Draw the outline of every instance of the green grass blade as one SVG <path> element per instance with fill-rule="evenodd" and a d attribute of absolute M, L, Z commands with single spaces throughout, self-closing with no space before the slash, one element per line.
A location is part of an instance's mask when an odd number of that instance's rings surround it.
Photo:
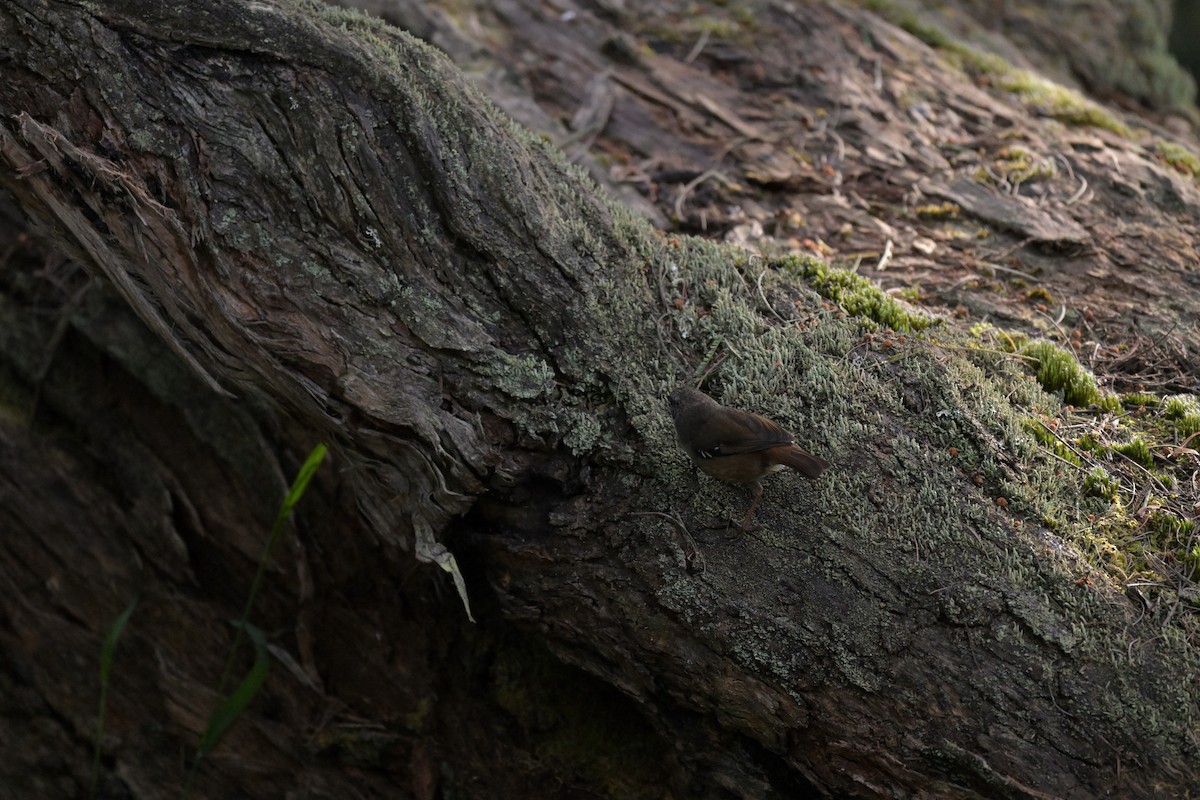
<path fill-rule="evenodd" d="M 256 649 L 255 663 L 251 670 L 229 697 L 224 699 L 212 715 L 198 748 L 198 757 L 193 763 L 184 797 L 190 796 L 191 778 L 199 761 L 213 749 L 257 693 L 266 677 L 268 661 L 266 643 L 261 631 L 250 624 L 249 620 L 269 562 L 271 552 L 283 534 L 288 517 L 305 492 L 311 480 L 327 454 L 328 447 L 319 443 L 310 453 L 298 473 L 280 507 L 258 565 L 242 615 L 233 623 L 237 630 L 218 689 L 218 696 L 224 697 L 244 634 L 250 637 Z"/>
<path fill-rule="evenodd" d="M 269 660 L 266 640 L 261 630 L 241 620 L 232 623 L 248 635 L 255 648 L 255 660 L 250 670 L 227 699 L 220 704 L 211 717 L 204 733 L 198 749 L 201 757 L 209 754 L 258 693 L 267 676 L 269 669 Z"/>
<path fill-rule="evenodd" d="M 303 495 L 316 471 L 327 455 L 327 447 L 323 444 L 318 444 L 310 453 L 299 471 L 282 503 L 272 526 L 271 532 L 260 559 L 243 612 L 239 620 L 240 623 L 248 623 L 270 558 L 270 554 L 285 530 L 285 524 L 293 509 Z M 218 691 L 219 695 L 224 695 L 241 642 L 242 629 L 239 625 Z"/>
<path fill-rule="evenodd" d="M 319 443 L 310 453 L 297 475 L 280 509 L 273 527 L 273 534 L 276 529 L 280 528 L 306 490 L 312 478 L 327 454 L 327 446 Z"/>
<path fill-rule="evenodd" d="M 107 702 L 108 689 L 118 641 L 138 604 L 136 598 L 117 618 L 108 631 L 102 649 L 100 664 L 100 699 L 91 773 L 91 785 L 90 796 L 95 797 L 99 779 L 101 751 Z"/>

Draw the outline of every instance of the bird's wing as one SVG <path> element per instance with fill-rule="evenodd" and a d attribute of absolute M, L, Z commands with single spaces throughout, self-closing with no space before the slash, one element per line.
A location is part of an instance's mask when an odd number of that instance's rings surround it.
<path fill-rule="evenodd" d="M 735 413 L 724 414 L 701 427 L 694 443 L 701 457 L 710 458 L 756 452 L 779 446 L 794 443 L 794 437 L 774 422 L 758 415 L 733 409 L 726 409 Z"/>

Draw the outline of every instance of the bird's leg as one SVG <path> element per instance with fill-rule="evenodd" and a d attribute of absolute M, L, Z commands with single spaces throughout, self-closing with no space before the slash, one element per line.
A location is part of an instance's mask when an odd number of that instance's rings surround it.
<path fill-rule="evenodd" d="M 747 529 L 747 525 L 762 496 L 763 488 L 759 481 L 756 481 L 751 484 L 754 494 L 752 502 L 739 527 L 744 531 Z"/>

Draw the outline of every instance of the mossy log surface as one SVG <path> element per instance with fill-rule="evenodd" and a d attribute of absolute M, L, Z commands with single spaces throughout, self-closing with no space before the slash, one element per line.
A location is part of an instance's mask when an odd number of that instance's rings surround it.
<path fill-rule="evenodd" d="M 1174 627 L 1142 627 L 1138 608 L 1040 523 L 1071 518 L 1074 491 L 1022 431 L 1010 403 L 1039 392 L 1004 360 L 972 351 L 950 326 L 881 342 L 809 288 L 796 264 L 684 237 L 668 238 L 608 199 L 548 144 L 510 123 L 437 51 L 381 23 L 309 3 L 11 0 L 0 12 L 0 179 L 6 259 L 0 281 L 0 677 L 3 787 L 25 796 L 86 795 L 101 643 L 114 618 L 140 596 L 117 655 L 102 757 L 105 796 L 176 797 L 187 779 L 181 757 L 205 728 L 236 617 L 287 478 L 315 441 L 333 443 L 336 456 L 300 509 L 295 539 L 275 557 L 257 621 L 274 648 L 268 689 L 192 779 L 198 797 L 798 797 L 1057 798 L 1182 796 L 1200 783 L 1195 658 Z M 817 482 L 772 477 L 751 534 L 733 534 L 723 522 L 744 510 L 745 492 L 693 477 L 671 431 L 664 396 L 719 350 L 713 391 L 782 422 L 835 467 Z M 470 624 L 439 564 L 455 552 L 478 623 Z"/>

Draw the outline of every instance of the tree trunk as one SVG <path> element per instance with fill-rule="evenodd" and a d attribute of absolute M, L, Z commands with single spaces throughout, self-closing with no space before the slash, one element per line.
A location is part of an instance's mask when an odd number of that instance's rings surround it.
<path fill-rule="evenodd" d="M 1042 524 L 1082 524 L 1072 482 L 1021 435 L 1016 408 L 1046 401 L 1018 372 L 947 327 L 935 335 L 877 337 L 805 286 L 798 259 L 765 259 L 691 238 L 667 238 L 607 199 L 548 144 L 511 124 L 440 54 L 402 33 L 347 12 L 290 2 L 182 4 L 16 0 L 0 13 L 6 79 L 0 87 L 0 180 L 26 218 L 32 243 L 7 207 L 0 479 L 0 597 L 7 752 L 2 785 L 16 796 L 85 794 L 98 698 L 98 653 L 115 617 L 141 598 L 117 651 L 102 750 L 108 796 L 176 797 L 189 779 L 197 796 L 395 797 L 1132 797 L 1179 796 L 1200 781 L 1194 656 L 1177 624 L 1150 628 L 1129 600 Z M 665 410 L 666 392 L 715 367 L 711 391 L 781 421 L 835 467 L 816 483 L 771 477 L 752 533 L 732 536 L 723 522 L 749 502 L 743 491 L 692 477 Z M 333 443 L 336 455 L 302 505 L 287 553 L 276 553 L 253 623 L 268 634 L 274 668 L 262 696 L 190 779 L 180 754 L 194 747 L 214 706 L 227 647 L 286 481 L 316 441 Z M 476 625 L 468 623 L 450 580 L 423 561 L 462 572 Z"/>

